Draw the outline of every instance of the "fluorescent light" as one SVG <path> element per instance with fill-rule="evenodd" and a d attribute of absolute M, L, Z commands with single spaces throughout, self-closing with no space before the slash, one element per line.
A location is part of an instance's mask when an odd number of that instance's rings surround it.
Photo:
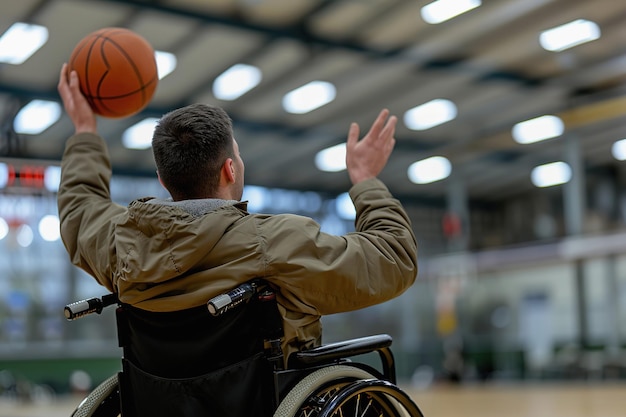
<path fill-rule="evenodd" d="M 328 148 L 327 148 L 317 153 L 315 159 L 315 165 L 319 170 L 329 172 L 338 172 L 346 169 L 346 144 L 341 144 Z"/>
<path fill-rule="evenodd" d="M 177 59 L 175 55 L 171 53 L 162 51 L 155 51 L 155 56 L 157 67 L 159 81 L 169 74 L 174 71 L 177 65 Z"/>
<path fill-rule="evenodd" d="M 545 115 L 532 119 L 517 123 L 512 130 L 512 134 L 515 141 L 521 144 L 528 144 L 549 139 L 555 137 L 562 135 L 564 131 L 564 125 L 562 121 L 559 117 L 551 115 Z"/>
<path fill-rule="evenodd" d="M 348 192 L 340 194 L 335 201 L 335 206 L 337 213 L 339 217 L 345 220 L 354 220 L 356 217 L 356 210 L 353 202 Z"/>
<path fill-rule="evenodd" d="M 40 221 L 38 225 L 38 230 L 41 237 L 46 241 L 51 242 L 56 241 L 60 239 L 60 233 L 59 220 L 58 216 L 54 215 L 45 215 Z"/>
<path fill-rule="evenodd" d="M 42 26 L 17 22 L 12 25 L 0 38 L 0 62 L 18 65 L 23 63 L 47 42 L 48 38 L 48 32 L 47 28 Z"/>
<path fill-rule="evenodd" d="M 33 232 L 30 226 L 26 224 L 23 224 L 17 228 L 16 240 L 19 245 L 25 248 L 31 245 L 34 237 Z"/>
<path fill-rule="evenodd" d="M 3 163 L 0 162 L 0 188 L 4 188 L 8 185 L 9 179 L 9 168 L 7 164 Z"/>
<path fill-rule="evenodd" d="M 1 217 L 0 218 L 0 240 L 4 239 L 7 236 L 9 232 L 9 226 L 5 219 Z"/>
<path fill-rule="evenodd" d="M 248 212 L 259 212 L 271 206 L 272 199 L 270 194 L 266 188 L 258 186 L 246 185 L 243 191 L 242 201 L 248 201 Z"/>
<path fill-rule="evenodd" d="M 122 142 L 125 147 L 129 149 L 147 149 L 151 147 L 152 138 L 154 130 L 158 121 L 158 118 L 147 118 L 130 127 L 124 131 L 122 138 Z"/>
<path fill-rule="evenodd" d="M 61 117 L 61 107 L 59 103 L 55 101 L 36 100 L 32 100 L 18 112 L 14 120 L 14 129 L 16 133 L 27 134 L 38 134 L 44 131 Z"/>
<path fill-rule="evenodd" d="M 44 185 L 47 190 L 51 192 L 57 192 L 59 188 L 61 175 L 61 166 L 52 166 L 52 165 L 45 168 L 44 175 Z"/>
<path fill-rule="evenodd" d="M 427 23 L 434 24 L 438 24 L 460 15 L 480 6 L 482 2 L 479 0 L 437 0 L 425 6 L 421 9 L 421 16 Z"/>
<path fill-rule="evenodd" d="M 282 104 L 286 112 L 297 114 L 302 114 L 307 113 L 328 103 L 334 100 L 336 96 L 336 89 L 334 85 L 328 82 L 320 81 L 313 81 L 288 93 L 283 97 Z"/>
<path fill-rule="evenodd" d="M 260 69 L 254 66 L 243 64 L 236 64 L 227 70 L 215 79 L 213 86 L 213 93 L 216 98 L 223 100 L 234 100 L 241 96 L 255 87 L 260 83 L 262 76 Z"/>
<path fill-rule="evenodd" d="M 416 162 L 410 165 L 407 172 L 411 182 L 418 184 L 426 184 L 445 179 L 451 174 L 451 163 L 447 158 L 440 156 L 434 156 Z"/>
<path fill-rule="evenodd" d="M 572 172 L 570 167 L 566 162 L 555 162 L 538 166 L 533 169 L 531 173 L 531 180 L 534 185 L 538 187 L 548 187 L 562 184 L 568 182 L 571 178 Z"/>
<path fill-rule="evenodd" d="M 616 159 L 621 161 L 626 160 L 626 138 L 616 141 L 612 146 L 612 154 Z"/>
<path fill-rule="evenodd" d="M 445 99 L 436 99 L 406 111 L 403 119 L 405 124 L 409 129 L 416 130 L 426 130 L 454 119 L 457 114 L 457 108 L 455 104 L 449 100 Z"/>
<path fill-rule="evenodd" d="M 579 19 L 569 23 L 544 31 L 540 34 L 539 41 L 542 47 L 549 51 L 562 51 L 569 48 L 598 39 L 601 34 L 599 26 L 594 22 L 583 19 Z"/>

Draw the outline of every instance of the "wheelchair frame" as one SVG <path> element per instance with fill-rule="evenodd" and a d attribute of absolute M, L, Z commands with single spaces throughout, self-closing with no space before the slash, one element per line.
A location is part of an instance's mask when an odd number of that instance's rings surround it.
<path fill-rule="evenodd" d="M 409 396 L 396 385 L 395 363 L 391 349 L 392 339 L 389 335 L 379 334 L 324 345 L 292 354 L 285 369 L 280 340 L 273 336 L 265 340 L 265 358 L 272 366 L 274 417 L 319 417 L 344 416 L 344 410 L 350 410 L 350 415 L 363 417 L 374 416 L 423 417 L 422 412 Z M 73 413 L 71 417 L 110 417 L 120 415 L 128 417 L 124 412 L 119 380 L 120 372 L 104 381 L 81 402 Z M 228 292 L 217 296 L 207 302 L 207 309 L 212 316 L 219 316 L 250 301 L 253 297 L 274 295 L 262 281 L 255 280 L 243 284 Z M 93 298 L 76 302 L 65 306 L 64 313 L 67 320 L 74 320 L 93 313 L 99 314 L 110 305 L 121 305 L 115 294 L 107 294 L 100 298 Z M 354 362 L 349 358 L 373 352 L 378 353 L 381 366 L 380 371 L 363 363 Z"/>

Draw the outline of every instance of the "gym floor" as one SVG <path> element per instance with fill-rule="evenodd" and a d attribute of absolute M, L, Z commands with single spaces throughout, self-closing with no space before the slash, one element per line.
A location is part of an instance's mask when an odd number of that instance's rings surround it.
<path fill-rule="evenodd" d="M 404 389 L 410 393 L 426 417 L 457 417 L 460 413 L 465 417 L 620 417 L 626 416 L 626 383 L 584 383 L 578 382 L 563 385 L 547 384 L 503 384 L 452 386 L 438 386 L 423 390 Z M 50 402 L 39 404 L 19 404 L 0 400 L 0 417 L 69 417 L 75 406 L 81 401 L 81 397 L 63 397 Z"/>

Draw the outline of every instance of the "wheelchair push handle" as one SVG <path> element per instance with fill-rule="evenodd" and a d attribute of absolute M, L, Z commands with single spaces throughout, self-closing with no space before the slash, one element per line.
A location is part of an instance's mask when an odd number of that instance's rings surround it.
<path fill-rule="evenodd" d="M 240 285 L 232 290 L 214 297 L 207 302 L 207 308 L 211 315 L 218 316 L 235 307 L 242 303 L 247 302 L 258 290 L 258 285 L 254 282 L 249 282 Z"/>
<path fill-rule="evenodd" d="M 217 296 L 207 302 L 208 311 L 214 316 L 218 316 L 235 307 L 250 300 L 259 290 L 259 283 L 255 281 L 251 281 L 240 285 L 232 290 Z M 75 320 L 93 313 L 100 314 L 105 307 L 119 303 L 118 298 L 116 294 L 107 294 L 100 298 L 95 297 L 74 302 L 64 307 L 64 314 L 67 320 Z"/>
<path fill-rule="evenodd" d="M 79 301 L 66 305 L 64 309 L 64 314 L 67 320 L 75 320 L 90 314 L 95 313 L 100 314 L 104 308 L 110 305 L 118 303 L 117 295 L 113 294 L 109 294 L 99 298 L 96 297 Z"/>

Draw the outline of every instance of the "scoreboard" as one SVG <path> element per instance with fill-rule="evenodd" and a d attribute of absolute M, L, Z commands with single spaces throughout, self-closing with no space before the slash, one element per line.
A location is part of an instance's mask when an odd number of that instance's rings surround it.
<path fill-rule="evenodd" d="M 18 188 L 24 188 L 36 190 L 46 190 L 52 192 L 58 191 L 60 176 L 60 163 L 48 161 L 21 159 L 10 159 L 0 158 L 0 190 Z"/>

